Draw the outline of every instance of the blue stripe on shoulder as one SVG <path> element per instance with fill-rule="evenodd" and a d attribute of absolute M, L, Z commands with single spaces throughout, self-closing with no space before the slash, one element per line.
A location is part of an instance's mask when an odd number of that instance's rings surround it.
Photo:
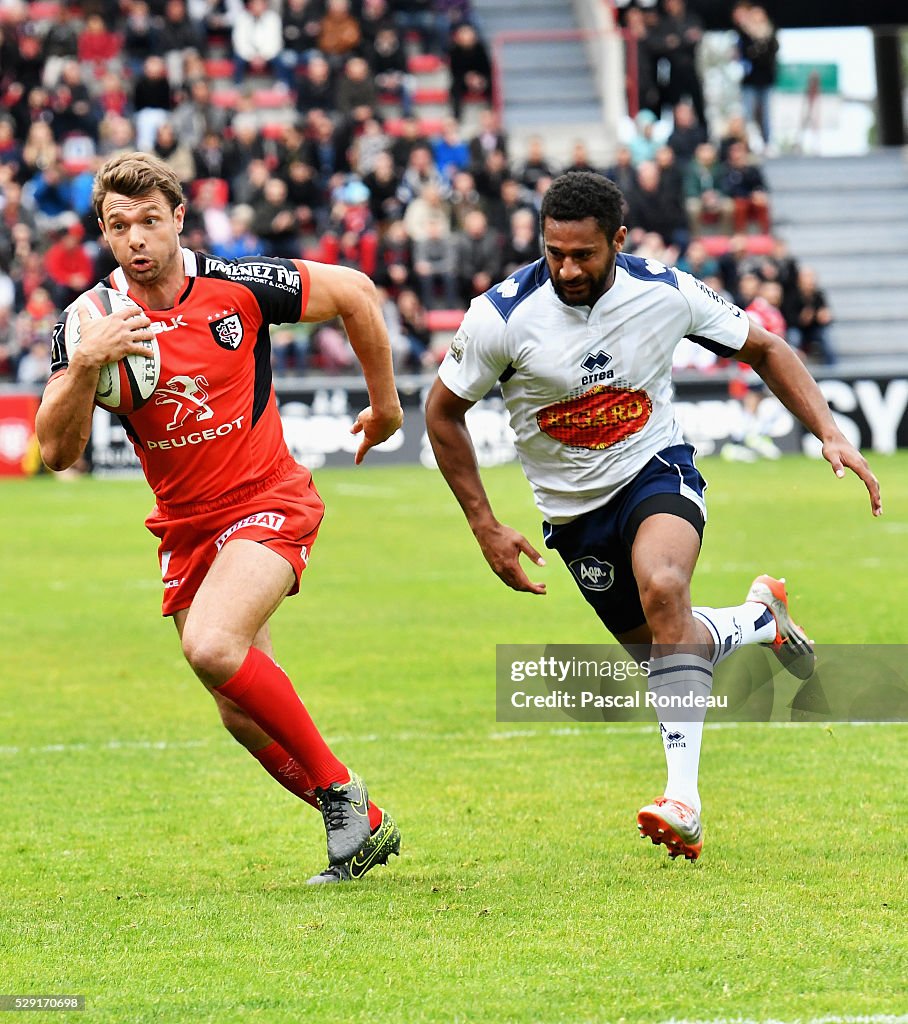
<path fill-rule="evenodd" d="M 621 252 L 617 256 L 616 261 L 618 266 L 623 268 L 629 274 L 636 279 L 646 281 L 659 281 L 670 285 L 677 289 L 678 281 L 674 269 L 656 260 L 643 258 Z"/>
<path fill-rule="evenodd" d="M 490 301 L 506 323 L 520 303 L 544 284 L 549 278 L 549 272 L 545 257 L 516 271 L 504 281 L 493 287 L 483 294 Z"/>

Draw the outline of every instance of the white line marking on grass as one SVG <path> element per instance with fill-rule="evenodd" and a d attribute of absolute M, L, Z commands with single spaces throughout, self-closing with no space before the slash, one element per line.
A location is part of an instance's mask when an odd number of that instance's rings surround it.
<path fill-rule="evenodd" d="M 212 741 L 221 742 L 225 746 L 234 746 L 225 733 L 219 737 L 184 741 L 111 740 L 104 743 L 66 743 L 25 746 L 0 746 L 0 755 L 71 753 L 88 751 L 147 750 L 161 751 L 199 748 L 211 745 Z M 586 722 L 586 727 L 566 726 L 550 729 L 521 729 L 497 731 L 486 734 L 489 741 L 508 741 L 517 739 L 559 737 L 574 737 L 583 735 L 640 734 L 653 732 L 656 723 L 628 722 L 609 725 Z M 339 734 L 326 737 L 328 744 L 357 743 L 461 742 L 476 739 L 475 734 L 464 732 L 416 733 L 343 735 Z M 810 728 L 876 726 L 905 726 L 907 722 L 829 722 L 788 722 L 748 723 L 728 722 L 706 723 L 704 727 L 708 730 L 736 729 L 745 726 L 758 726 L 787 729 L 796 728 Z M 898 1019 L 900 1024 L 908 1024 L 908 1017 Z M 829 1024 L 834 1024 L 834 1018 L 829 1018 Z"/>
<path fill-rule="evenodd" d="M 22 753 L 66 753 L 82 751 L 113 750 L 163 750 L 196 748 L 208 745 L 208 740 L 173 741 L 122 741 L 114 740 L 99 744 L 90 743 L 56 744 L 40 746 L 0 746 L 0 755 L 14 755 Z"/>
<path fill-rule="evenodd" d="M 574 727 L 566 727 L 545 730 L 531 729 L 505 730 L 491 733 L 488 738 L 494 741 L 505 741 L 515 739 L 540 737 L 614 734 L 651 732 L 657 725 L 656 721 L 652 723 L 642 722 L 630 722 L 607 725 L 589 722 L 586 728 Z M 813 728 L 904 725 L 908 723 L 893 721 L 843 722 L 794 722 L 773 721 L 769 722 L 717 722 L 704 724 L 704 729 L 714 731 L 736 729 L 746 726 L 757 726 L 786 729 L 797 728 Z M 449 738 L 464 738 L 458 735 L 453 735 Z"/>
<path fill-rule="evenodd" d="M 908 1015 L 882 1015 L 845 1016 L 833 1015 L 814 1018 L 797 1018 L 785 1021 L 774 1018 L 765 1019 L 741 1018 L 685 1019 L 673 1018 L 660 1024 L 908 1024 Z"/>

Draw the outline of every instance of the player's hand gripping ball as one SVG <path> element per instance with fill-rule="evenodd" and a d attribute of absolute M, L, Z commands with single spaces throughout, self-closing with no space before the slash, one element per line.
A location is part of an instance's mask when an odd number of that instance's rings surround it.
<path fill-rule="evenodd" d="M 161 361 L 158 343 L 156 339 L 138 342 L 150 350 L 151 356 L 128 355 L 119 361 L 105 364 L 101 368 L 95 398 L 97 404 L 118 415 L 128 415 L 143 406 L 153 395 L 159 382 Z M 139 308 L 126 294 L 103 286 L 97 286 L 79 297 L 77 301 L 93 319 L 102 318 L 118 310 L 132 307 Z M 64 339 L 67 355 L 71 359 L 74 351 L 81 341 L 80 319 L 74 303 L 69 309 L 64 329 Z"/>

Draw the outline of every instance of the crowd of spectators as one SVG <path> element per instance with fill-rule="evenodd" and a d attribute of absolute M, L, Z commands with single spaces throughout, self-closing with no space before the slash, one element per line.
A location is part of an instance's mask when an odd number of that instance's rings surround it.
<path fill-rule="evenodd" d="M 285 0 L 280 10 L 260 0 L 91 0 L 78 12 L 52 2 L 6 8 L 0 40 L 0 376 L 34 384 L 45 380 L 49 333 L 63 306 L 114 267 L 89 204 L 96 166 L 113 154 L 137 148 L 156 153 L 176 171 L 189 197 L 183 243 L 228 259 L 259 253 L 317 259 L 361 268 L 379 285 L 399 368 L 421 369 L 437 362 L 429 323 L 435 310 L 461 309 L 503 275 L 540 256 L 537 211 L 552 176 L 567 169 L 605 170 L 628 196 L 629 249 L 689 268 L 740 303 L 768 282 L 782 285 L 782 307 L 826 358 L 823 312 L 806 325 L 798 270 L 779 242 L 754 255 L 748 238 L 770 231 L 771 202 L 742 117 L 731 120 L 716 137 L 705 124 L 695 60 L 698 27 L 681 0 L 666 0 L 659 29 L 671 54 L 671 74 L 638 115 L 612 167 L 595 168 L 582 141 L 565 155 L 549 153 L 541 137 L 514 154 L 490 104 L 490 58 L 466 0 Z M 338 326 L 295 325 L 273 331 L 274 364 L 277 372 L 342 371 L 353 365 L 353 354 Z M 437 57 L 450 72 L 449 115 L 428 135 L 415 115 L 411 52 Z M 726 254 L 711 255 L 710 236 L 732 234 Z M 466 102 L 476 103 L 472 131 L 463 131 Z M 633 8 L 625 13 L 629 25 L 651 16 Z"/>

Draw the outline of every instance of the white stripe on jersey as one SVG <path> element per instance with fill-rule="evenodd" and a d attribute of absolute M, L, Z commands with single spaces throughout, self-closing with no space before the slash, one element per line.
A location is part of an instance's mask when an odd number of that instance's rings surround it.
<path fill-rule="evenodd" d="M 684 441 L 672 411 L 671 357 L 676 345 L 685 335 L 731 354 L 743 346 L 750 325 L 746 315 L 691 276 L 653 261 L 619 254 L 614 285 L 591 308 L 566 306 L 556 295 L 543 260 L 521 270 L 473 301 L 438 374 L 450 391 L 469 401 L 479 401 L 505 373 L 501 388 L 516 436 L 517 451 L 541 512 L 551 523 L 565 522 L 610 500 L 635 476 L 658 450 Z"/>

